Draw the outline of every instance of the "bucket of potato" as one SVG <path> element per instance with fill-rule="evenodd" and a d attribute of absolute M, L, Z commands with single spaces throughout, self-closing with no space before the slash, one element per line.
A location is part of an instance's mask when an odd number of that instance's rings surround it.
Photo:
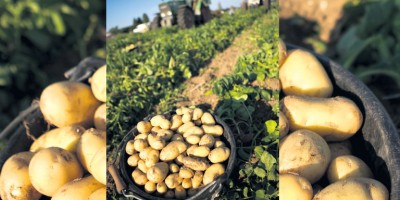
<path fill-rule="evenodd" d="M 280 53 L 279 70 L 281 86 L 280 117 L 279 171 L 279 193 L 280 199 L 329 200 L 337 199 L 344 200 L 366 199 L 377 200 L 400 199 L 400 148 L 400 142 L 397 130 L 383 106 L 369 89 L 351 73 L 329 59 L 292 45 L 287 46 L 280 40 L 279 49 Z"/>
<path fill-rule="evenodd" d="M 231 131 L 227 125 L 216 116 L 199 108 L 191 107 L 181 107 L 172 112 L 160 115 L 152 115 L 139 122 L 133 129 L 129 131 L 122 141 L 117 150 L 119 154 L 114 165 L 109 168 L 116 185 L 118 192 L 126 197 L 132 197 L 136 199 L 153 199 L 157 200 L 176 199 L 204 200 L 213 199 L 217 196 L 222 187 L 223 182 L 227 180 L 233 168 L 236 155 L 236 144 Z"/>
<path fill-rule="evenodd" d="M 57 200 L 86 199 L 106 200 L 106 139 L 105 128 L 106 108 L 104 103 L 106 95 L 106 71 L 105 60 L 96 58 L 86 58 L 75 67 L 65 73 L 66 80 L 50 84 L 38 96 L 40 100 L 34 102 L 16 118 L 2 131 L 1 135 L 9 135 L 7 145 L 0 154 L 0 165 L 1 169 L 0 180 L 0 195 L 2 200 L 26 200 L 50 199 Z"/>

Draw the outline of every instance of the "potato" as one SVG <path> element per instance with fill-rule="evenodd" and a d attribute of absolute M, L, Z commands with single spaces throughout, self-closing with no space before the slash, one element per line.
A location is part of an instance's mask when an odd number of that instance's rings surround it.
<path fill-rule="evenodd" d="M 99 101 L 106 102 L 106 96 L 107 98 L 106 91 L 106 65 L 105 65 L 96 70 L 96 71 L 90 79 L 89 82 L 90 82 L 92 91 L 94 95 Z"/>
<path fill-rule="evenodd" d="M 192 122 L 188 122 L 183 124 L 177 129 L 177 131 L 178 133 L 183 134 L 188 130 L 196 125 Z"/>
<path fill-rule="evenodd" d="M 183 165 L 183 159 L 185 158 L 185 154 L 187 153 L 183 153 L 179 155 L 178 156 L 178 157 L 174 159 L 176 160 L 174 160 L 176 164 L 181 165 Z"/>
<path fill-rule="evenodd" d="M 196 189 L 197 188 L 199 188 L 203 180 L 203 176 L 204 176 L 203 172 L 200 171 L 196 171 L 192 179 L 192 187 Z"/>
<path fill-rule="evenodd" d="M 171 141 L 167 146 L 162 149 L 160 155 L 160 159 L 163 161 L 171 161 L 177 157 L 187 149 L 187 147 L 185 143 L 181 141 Z"/>
<path fill-rule="evenodd" d="M 169 190 L 165 193 L 164 198 L 171 199 L 172 199 L 176 196 L 175 195 L 174 191 L 170 190 Z"/>
<path fill-rule="evenodd" d="M 218 164 L 213 164 L 205 170 L 203 180 L 203 184 L 206 185 L 212 182 L 218 178 L 220 176 L 225 173 L 225 169 L 224 165 L 217 163 Z"/>
<path fill-rule="evenodd" d="M 291 172 L 296 173 L 305 178 L 312 184 L 319 180 L 324 174 L 328 166 L 330 159 L 330 152 L 329 148 L 327 144 L 323 138 L 317 134 L 311 131 L 307 130 L 299 130 L 290 134 L 286 137 L 280 141 L 279 148 L 279 173 L 282 174 Z"/>
<path fill-rule="evenodd" d="M 151 129 L 151 133 L 157 134 L 158 131 L 162 130 L 162 128 L 158 126 L 156 126 Z"/>
<path fill-rule="evenodd" d="M 193 121 L 196 126 L 201 126 L 202 124 L 201 119 L 200 119 Z"/>
<path fill-rule="evenodd" d="M 33 186 L 30 180 L 29 175 L 29 164 L 34 154 L 35 153 L 29 152 L 22 152 L 15 154 L 8 158 L 5 162 L 3 166 L 1 171 L 0 182 L 0 195 L 1 199 L 6 200 L 26 200 L 24 199 L 36 200 L 40 199 L 41 195 Z"/>
<path fill-rule="evenodd" d="M 191 178 L 184 178 L 182 182 L 182 187 L 186 189 L 188 189 L 192 187 L 192 182 Z"/>
<path fill-rule="evenodd" d="M 136 151 L 134 147 L 134 144 L 135 140 L 129 140 L 126 145 L 125 150 L 128 155 L 134 155 L 132 154 L 136 153 Z"/>
<path fill-rule="evenodd" d="M 147 170 L 147 179 L 155 183 L 159 183 L 163 181 L 165 181 L 164 180 L 168 174 L 169 170 L 169 167 L 167 163 L 163 162 L 160 162 L 155 164 Z"/>
<path fill-rule="evenodd" d="M 148 134 L 146 133 L 142 133 L 137 135 L 134 137 L 134 140 L 143 139 L 143 140 L 147 140 Z"/>
<path fill-rule="evenodd" d="M 198 171 L 205 171 L 209 166 L 209 164 L 207 160 L 203 158 L 185 157 L 184 157 L 182 161 L 183 164 L 187 167 L 193 170 Z"/>
<path fill-rule="evenodd" d="M 153 181 L 149 181 L 145 184 L 144 188 L 147 193 L 151 193 L 155 192 L 157 188 L 156 187 L 156 183 L 152 182 Z"/>
<path fill-rule="evenodd" d="M 182 122 L 185 123 L 189 122 L 193 119 L 192 118 L 193 113 L 189 112 L 185 113 L 182 115 Z"/>
<path fill-rule="evenodd" d="M 208 146 L 203 146 L 193 145 L 187 149 L 187 155 L 190 156 L 201 157 L 203 158 L 209 156 L 210 152 L 210 148 L 206 147 Z"/>
<path fill-rule="evenodd" d="M 290 200 L 294 199 L 301 200 L 311 200 L 313 196 L 313 189 L 309 181 L 306 179 L 300 176 L 292 174 L 280 174 L 279 177 L 279 199 L 284 200 Z"/>
<path fill-rule="evenodd" d="M 135 153 L 136 154 L 131 155 L 128 159 L 127 161 L 128 165 L 132 167 L 136 167 L 138 165 L 138 161 L 140 160 L 139 154 Z"/>
<path fill-rule="evenodd" d="M 80 141 L 78 143 L 76 152 L 79 160 L 83 167 L 90 172 L 89 165 L 91 161 L 99 149 L 106 146 L 106 133 L 107 132 L 98 130 L 92 128 L 87 130 L 86 130 L 81 137 Z"/>
<path fill-rule="evenodd" d="M 146 133 L 150 133 L 153 127 L 152 126 L 150 122 L 145 121 L 142 121 L 138 122 L 138 123 L 136 127 L 139 133 L 146 134 Z"/>
<path fill-rule="evenodd" d="M 143 158 L 147 167 L 151 167 L 159 161 L 159 151 L 151 148 L 150 146 L 150 150 L 145 152 L 146 153 L 148 154 L 142 157 L 145 157 Z"/>
<path fill-rule="evenodd" d="M 166 144 L 165 140 L 158 136 L 157 135 L 149 134 L 148 137 L 148 142 L 150 146 L 154 149 L 159 150 L 163 149 L 166 145 Z"/>
<path fill-rule="evenodd" d="M 192 135 L 196 135 L 200 137 L 204 134 L 204 132 L 202 128 L 195 126 L 193 126 L 183 133 L 183 137 L 186 138 Z"/>
<path fill-rule="evenodd" d="M 367 178 L 350 178 L 350 179 L 338 181 L 328 186 L 321 191 L 315 195 L 314 200 L 329 200 L 333 199 L 348 200 L 367 200 L 365 199 L 374 200 L 389 200 L 389 193 L 385 186 L 381 183 L 375 180 Z"/>
<path fill-rule="evenodd" d="M 91 89 L 85 84 L 77 82 L 64 81 L 55 83 L 48 86 L 44 89 L 40 97 L 40 109 L 44 117 L 48 123 L 53 124 L 58 127 L 63 127 L 73 125 L 79 125 L 85 128 L 90 128 L 93 124 L 93 120 L 94 114 L 100 103 L 93 95 Z"/>
<path fill-rule="evenodd" d="M 162 129 L 158 131 L 157 132 L 157 136 L 164 140 L 166 142 L 170 140 L 174 134 L 171 130 L 168 130 Z"/>
<path fill-rule="evenodd" d="M 204 113 L 202 109 L 198 108 L 195 108 L 193 111 L 193 113 L 192 120 L 195 121 L 200 119 L 200 121 L 203 114 Z"/>
<path fill-rule="evenodd" d="M 149 154 L 150 151 L 155 150 L 151 147 L 147 147 L 144 149 L 140 152 L 139 151 L 139 155 L 140 159 L 145 160 Z"/>
<path fill-rule="evenodd" d="M 83 127 L 74 125 L 75 126 L 68 126 L 61 128 L 56 128 L 46 132 L 33 142 L 30 148 L 31 153 L 32 152 L 36 152 L 42 149 L 44 149 L 50 147 L 59 147 L 71 152 L 75 152 L 76 150 L 77 145 L 81 137 L 81 136 L 85 130 Z"/>
<path fill-rule="evenodd" d="M 166 182 L 159 182 L 161 183 L 157 183 L 156 189 L 158 193 L 162 194 L 166 193 L 168 188 L 167 187 L 165 183 Z"/>
<path fill-rule="evenodd" d="M 145 185 L 148 181 L 146 174 L 141 171 L 141 170 L 137 168 L 131 173 L 133 174 L 131 174 L 134 181 L 137 185 L 141 185 L 141 186 Z"/>
<path fill-rule="evenodd" d="M 178 115 L 174 115 L 172 118 L 172 123 L 170 129 L 175 131 L 176 130 L 183 124 L 182 120 L 182 116 Z"/>
<path fill-rule="evenodd" d="M 138 161 L 138 165 L 137 169 L 138 169 L 142 172 L 146 174 L 149 168 L 150 167 L 146 167 L 148 166 L 146 165 L 144 160 L 140 160 Z"/>
<path fill-rule="evenodd" d="M 52 197 L 52 200 L 88 200 L 92 193 L 105 186 L 103 185 L 97 181 L 96 180 L 93 176 L 89 176 L 81 179 L 76 179 L 72 181 L 67 183 L 61 187 L 56 191 Z"/>
<path fill-rule="evenodd" d="M 212 163 L 220 163 L 224 162 L 229 159 L 230 153 L 230 149 L 226 147 L 219 147 L 214 149 L 209 153 L 208 158 Z"/>
<path fill-rule="evenodd" d="M 184 141 L 184 139 L 182 135 L 180 134 L 174 134 L 171 139 L 171 141 Z"/>
<path fill-rule="evenodd" d="M 287 52 L 285 43 L 281 40 L 283 39 L 279 39 L 279 43 L 278 47 L 279 53 L 279 66 L 283 66 L 282 65 L 284 62 L 287 56 Z"/>
<path fill-rule="evenodd" d="M 157 115 L 153 117 L 150 121 L 152 126 L 158 126 L 163 129 L 170 129 L 171 125 L 171 122 L 162 115 Z"/>
<path fill-rule="evenodd" d="M 204 133 L 209 134 L 215 137 L 217 137 L 223 135 L 223 130 L 222 126 L 218 125 L 202 125 L 202 129 L 204 130 Z"/>
<path fill-rule="evenodd" d="M 88 200 L 106 200 L 106 187 L 104 187 L 106 186 L 102 187 L 93 192 L 89 197 Z"/>
<path fill-rule="evenodd" d="M 289 131 L 289 126 L 288 121 L 285 115 L 281 112 L 279 112 L 279 138 L 281 139 L 287 135 Z"/>
<path fill-rule="evenodd" d="M 186 142 L 190 144 L 195 145 L 199 143 L 201 138 L 199 137 L 201 136 L 195 135 L 191 135 L 185 138 Z"/>
<path fill-rule="evenodd" d="M 212 148 L 214 146 L 215 142 L 215 138 L 211 135 L 206 134 L 202 136 L 199 142 L 199 145 L 202 146 L 206 146 L 210 148 Z"/>
<path fill-rule="evenodd" d="M 174 163 L 170 163 L 169 166 L 169 170 L 173 173 L 178 173 L 180 169 L 178 165 Z"/>
<path fill-rule="evenodd" d="M 341 180 L 343 180 L 354 177 L 358 177 L 373 178 L 373 176 L 372 172 L 368 166 L 360 159 L 354 156 L 348 155 L 343 155 L 345 156 L 340 156 L 334 159 L 330 164 L 328 168 L 327 175 L 329 182 L 332 183 Z"/>
<path fill-rule="evenodd" d="M 106 131 L 106 108 L 107 108 L 105 103 L 101 105 L 96 109 L 94 116 L 94 124 L 95 128 L 99 130 Z"/>
<path fill-rule="evenodd" d="M 181 167 L 179 172 L 179 176 L 184 179 L 189 179 L 193 177 L 194 175 L 193 169 L 192 171 L 191 169 L 184 166 L 182 167 Z"/>
<path fill-rule="evenodd" d="M 349 140 L 347 140 L 340 142 L 336 142 L 328 143 L 329 149 L 330 147 L 331 155 L 331 161 L 336 158 L 343 155 L 351 155 L 352 149 L 352 148 L 351 144 Z"/>
<path fill-rule="evenodd" d="M 186 192 L 185 188 L 182 188 L 184 187 L 180 185 L 176 187 L 175 190 L 175 198 L 180 199 L 185 199 L 187 195 L 186 196 Z"/>
<path fill-rule="evenodd" d="M 363 117 L 361 112 L 354 102 L 349 99 L 343 97 L 325 98 L 308 97 L 286 96 L 281 102 L 281 110 L 288 119 L 291 131 L 302 129 L 307 129 L 315 132 L 322 136 L 326 141 L 343 141 L 354 135 L 362 125 Z"/>
<path fill-rule="evenodd" d="M 331 97 L 333 90 L 333 86 L 325 70 L 319 61 L 310 53 L 304 50 L 298 49 L 289 53 L 285 61 L 279 70 L 279 80 L 280 80 L 283 92 L 287 95 L 309 96 L 316 97 Z"/>
<path fill-rule="evenodd" d="M 215 125 L 216 123 L 214 117 L 208 112 L 204 112 L 201 118 L 201 120 L 202 124 L 207 125 Z"/>
<path fill-rule="evenodd" d="M 100 148 L 94 156 L 89 165 L 89 171 L 97 181 L 105 185 L 107 184 L 106 175 L 107 171 L 106 167 L 107 168 L 106 146 L 104 146 Z"/>
<path fill-rule="evenodd" d="M 134 141 L 134 149 L 139 152 L 140 152 L 147 148 L 148 147 L 148 143 L 147 140 L 142 139 L 138 139 Z"/>
<path fill-rule="evenodd" d="M 181 184 L 183 180 L 179 175 L 180 174 L 174 173 L 169 175 L 168 175 L 165 180 L 165 183 L 169 189 L 173 189 L 175 188 Z"/>
<path fill-rule="evenodd" d="M 47 196 L 53 196 L 60 187 L 69 182 L 75 179 L 83 177 L 83 170 L 78 160 L 74 154 L 63 149 L 56 147 L 51 147 L 46 149 L 42 149 L 33 156 L 31 161 L 29 164 L 29 176 L 32 183 L 36 190 L 43 194 Z"/>
<path fill-rule="evenodd" d="M 184 115 L 186 113 L 193 113 L 193 110 L 190 108 L 184 107 L 180 107 L 182 108 L 178 108 L 176 111 L 177 115 Z"/>
<path fill-rule="evenodd" d="M 216 139 L 214 146 L 216 148 L 222 147 L 226 147 L 225 143 L 223 141 L 219 140 Z"/>

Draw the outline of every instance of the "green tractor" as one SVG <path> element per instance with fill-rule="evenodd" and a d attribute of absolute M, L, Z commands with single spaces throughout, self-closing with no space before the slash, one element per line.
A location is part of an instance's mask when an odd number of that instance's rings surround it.
<path fill-rule="evenodd" d="M 212 18 L 212 14 L 209 6 L 212 2 L 209 0 L 169 0 L 169 1 L 159 4 L 160 13 L 158 13 L 150 25 L 150 29 L 156 29 L 160 27 L 166 27 L 171 26 L 176 24 L 180 27 L 185 29 L 190 28 L 196 25 L 203 24 L 211 20 Z"/>

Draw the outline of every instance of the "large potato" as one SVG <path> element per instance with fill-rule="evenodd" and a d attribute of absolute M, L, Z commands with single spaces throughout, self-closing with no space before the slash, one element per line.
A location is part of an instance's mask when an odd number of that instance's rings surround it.
<path fill-rule="evenodd" d="M 74 154 L 63 149 L 56 147 L 52 147 L 45 149 L 41 150 L 34 155 L 29 165 L 29 176 L 33 186 L 41 193 L 47 196 L 53 196 L 60 187 L 69 182 L 75 179 L 82 177 L 83 173 L 82 168 Z"/>
<path fill-rule="evenodd" d="M 78 141 L 77 151 L 77 155 L 80 161 L 84 168 L 90 172 L 89 165 L 98 150 L 105 146 L 106 146 L 106 132 L 95 129 L 92 128 L 85 131 L 82 136 L 79 142 Z"/>
<path fill-rule="evenodd" d="M 53 124 L 58 127 L 63 127 L 71 125 L 80 125 L 86 128 L 90 128 L 93 124 L 93 120 L 94 114 L 100 103 L 94 96 L 90 88 L 86 85 L 78 82 L 73 82 L 65 81 L 63 82 L 58 82 L 50 85 L 44 89 L 40 97 L 40 109 L 44 116 L 47 121 L 51 124 Z"/>
<path fill-rule="evenodd" d="M 99 130 L 106 131 L 106 105 L 105 103 L 98 107 L 94 115 L 94 124 L 95 128 Z"/>
<path fill-rule="evenodd" d="M 71 152 L 75 152 L 77 144 L 80 140 L 81 136 L 85 130 L 83 127 L 74 125 L 75 126 L 68 126 L 60 128 L 56 128 L 49 131 L 40 136 L 39 138 L 34 141 L 30 148 L 31 153 L 32 152 L 36 152 L 42 149 L 44 149 L 50 147 L 59 147 Z"/>
<path fill-rule="evenodd" d="M 6 200 L 27 200 L 25 199 L 33 200 L 37 200 L 42 196 L 33 186 L 30 180 L 29 175 L 29 164 L 34 154 L 35 153 L 29 152 L 22 152 L 13 155 L 5 162 L 1 171 L 0 182 L 0 195 L 1 199 Z"/>
<path fill-rule="evenodd" d="M 106 187 L 104 187 L 106 186 L 102 187 L 93 192 L 89 197 L 88 200 L 106 200 Z"/>
<path fill-rule="evenodd" d="M 106 102 L 106 65 L 105 65 L 96 70 L 96 71 L 90 79 L 91 88 L 94 95 L 98 100 L 102 102 Z"/>
<path fill-rule="evenodd" d="M 280 175 L 279 176 L 279 199 L 282 200 L 311 200 L 313 196 L 313 189 L 309 181 L 306 179 L 300 176 L 292 174 L 282 174 Z"/>
<path fill-rule="evenodd" d="M 362 125 L 363 117 L 361 112 L 355 103 L 349 99 L 343 97 L 325 98 L 308 97 L 290 96 L 286 96 L 281 102 L 281 110 L 288 119 L 291 132 L 292 131 L 302 129 L 307 129 L 315 132 L 322 136 L 326 141 L 342 141 L 354 135 Z"/>
<path fill-rule="evenodd" d="M 329 182 L 332 183 L 340 180 L 344 180 L 353 177 L 358 177 L 373 178 L 373 176 L 372 172 L 368 166 L 360 159 L 354 156 L 348 155 L 343 155 L 345 156 L 340 156 L 333 160 L 331 162 L 328 168 L 327 175 Z"/>
<path fill-rule="evenodd" d="M 89 166 L 90 172 L 96 180 L 104 185 L 108 184 L 107 183 L 106 176 L 107 167 L 106 152 L 106 146 L 103 146 L 98 150 L 91 161 Z"/>
<path fill-rule="evenodd" d="M 57 191 L 54 195 L 53 194 L 52 200 L 88 200 L 92 193 L 105 186 L 103 185 L 97 181 L 96 180 L 93 176 L 89 176 L 84 178 L 74 180 L 64 185 L 60 188 Z"/>
<path fill-rule="evenodd" d="M 315 195 L 314 200 L 334 200 L 338 199 L 343 200 L 389 200 L 389 195 L 388 191 L 385 186 L 381 183 L 375 180 L 367 178 L 352 178 L 350 179 L 344 180 L 336 182 L 328 186 L 321 191 Z"/>
<path fill-rule="evenodd" d="M 298 174 L 303 177 L 307 179 L 310 183 L 314 183 L 320 179 L 324 174 L 328 166 L 330 159 L 330 152 L 329 148 L 327 144 L 323 138 L 317 134 L 311 131 L 307 130 L 298 130 L 289 135 L 282 140 L 279 145 L 279 173 L 281 174 L 288 173 L 292 172 Z"/>
<path fill-rule="evenodd" d="M 331 97 L 333 90 L 333 86 L 325 70 L 319 61 L 310 53 L 304 50 L 298 49 L 289 53 L 279 70 L 279 77 L 282 87 L 283 92 L 287 95 L 311 96 L 316 97 Z"/>

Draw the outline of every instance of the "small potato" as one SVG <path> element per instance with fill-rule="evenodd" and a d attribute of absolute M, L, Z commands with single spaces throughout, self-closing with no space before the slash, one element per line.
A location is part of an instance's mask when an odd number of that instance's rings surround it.
<path fill-rule="evenodd" d="M 327 141 L 343 141 L 354 135 L 362 125 L 363 117 L 361 112 L 355 103 L 349 99 L 343 97 L 325 98 L 290 96 L 285 96 L 281 102 L 281 110 L 288 119 L 291 131 L 302 129 L 307 129 L 316 133 L 323 137 Z"/>
<path fill-rule="evenodd" d="M 174 134 L 171 139 L 171 141 L 184 141 L 184 139 L 182 135 L 180 134 Z"/>
<path fill-rule="evenodd" d="M 162 194 L 166 193 L 168 189 L 165 183 L 166 182 L 159 182 L 161 183 L 157 183 L 156 189 L 158 193 Z"/>
<path fill-rule="evenodd" d="M 226 147 L 225 143 L 224 142 L 220 140 L 216 140 L 214 146 L 216 148 L 222 147 Z"/>
<path fill-rule="evenodd" d="M 215 125 L 216 123 L 214 117 L 208 112 L 204 112 L 201 118 L 201 120 L 202 124 L 207 125 Z"/>
<path fill-rule="evenodd" d="M 299 130 L 292 133 L 280 141 L 279 148 L 279 173 L 282 174 L 291 172 L 296 173 L 305 178 L 312 184 L 319 180 L 324 174 L 328 166 L 330 159 L 330 151 L 328 146 L 326 142 L 322 137 L 315 133 L 311 131 L 303 129 L 304 130 Z"/>
<path fill-rule="evenodd" d="M 285 115 L 281 112 L 279 112 L 279 138 L 281 139 L 283 138 L 288 134 L 289 130 L 289 126 L 288 121 Z"/>
<path fill-rule="evenodd" d="M 214 149 L 209 153 L 208 158 L 212 163 L 221 163 L 227 160 L 229 160 L 228 159 L 230 155 L 230 149 L 226 147 L 219 147 Z"/>
<path fill-rule="evenodd" d="M 106 200 L 106 187 L 104 187 L 106 186 L 102 187 L 93 192 L 89 197 L 88 200 Z"/>
<path fill-rule="evenodd" d="M 147 193 L 152 193 L 156 191 L 157 187 L 156 188 L 156 183 L 152 182 L 153 181 L 149 181 L 145 184 L 144 188 Z"/>
<path fill-rule="evenodd" d="M 192 187 L 192 182 L 191 178 L 186 178 L 184 179 L 183 179 L 182 183 L 182 187 L 186 189 L 188 189 Z"/>
<path fill-rule="evenodd" d="M 333 199 L 348 200 L 389 200 L 389 193 L 386 187 L 381 183 L 375 180 L 368 178 L 350 178 L 350 179 L 338 181 L 324 188 L 324 189 L 314 196 L 314 200 L 329 200 Z"/>
<path fill-rule="evenodd" d="M 206 147 L 208 146 L 203 146 L 193 145 L 187 149 L 187 155 L 189 156 L 193 156 L 205 158 L 205 157 L 209 156 L 210 152 L 210 148 Z"/>
<path fill-rule="evenodd" d="M 185 123 L 191 122 L 192 118 L 192 114 L 194 113 L 186 112 L 188 113 L 184 113 L 182 116 L 182 122 Z"/>
<path fill-rule="evenodd" d="M 94 116 L 94 124 L 95 128 L 99 130 L 106 131 L 106 113 L 107 113 L 106 110 L 107 108 L 105 103 L 101 105 L 96 109 Z"/>
<path fill-rule="evenodd" d="M 147 147 L 144 149 L 140 152 L 139 151 L 139 155 L 140 159 L 145 160 L 147 157 L 150 151 L 155 150 L 151 147 Z"/>
<path fill-rule="evenodd" d="M 183 107 L 179 108 L 176 110 L 177 115 L 182 115 L 186 113 L 192 113 L 193 111 L 191 108 Z"/>
<path fill-rule="evenodd" d="M 137 153 L 132 155 L 128 158 L 127 162 L 129 166 L 135 167 L 137 166 L 140 159 L 139 154 L 138 155 Z"/>
<path fill-rule="evenodd" d="M 178 173 L 180 168 L 179 167 L 178 165 L 174 163 L 170 163 L 169 166 L 169 170 L 173 173 Z"/>
<path fill-rule="evenodd" d="M 175 190 L 175 198 L 180 199 L 185 199 L 187 195 L 186 192 L 185 188 L 182 188 L 184 187 L 180 185 L 176 187 Z"/>
<path fill-rule="evenodd" d="M 192 171 L 191 169 L 184 166 L 182 167 L 181 167 L 179 172 L 179 176 L 184 179 L 189 179 L 193 177 L 194 175 L 193 169 Z"/>
<path fill-rule="evenodd" d="M 152 150 L 147 151 L 147 156 L 146 154 L 144 161 L 145 159 L 145 163 L 148 168 L 152 167 L 155 164 L 159 161 L 159 151 L 154 149 L 150 149 Z"/>
<path fill-rule="evenodd" d="M 142 133 L 137 135 L 136 135 L 134 139 L 135 140 L 141 139 L 146 140 L 147 140 L 148 134 L 146 133 Z"/>
<path fill-rule="evenodd" d="M 106 91 L 106 74 L 107 72 L 106 65 L 104 65 L 96 70 L 92 77 L 91 77 L 89 81 L 91 86 L 92 91 L 94 95 L 98 100 L 102 102 L 106 102 L 106 96 L 107 98 Z"/>
<path fill-rule="evenodd" d="M 198 171 L 205 171 L 209 166 L 209 164 L 207 160 L 203 158 L 185 157 L 184 157 L 182 161 L 183 164 L 187 167 L 193 170 Z"/>
<path fill-rule="evenodd" d="M 158 131 L 157 132 L 157 136 L 164 140 L 166 142 L 170 140 L 174 134 L 171 130 L 168 130 L 162 129 Z"/>
<path fill-rule="evenodd" d="M 148 181 L 146 174 L 142 172 L 142 171 L 137 168 L 132 172 L 132 177 L 134 181 L 137 185 L 141 185 L 141 186 L 145 185 Z"/>
<path fill-rule="evenodd" d="M 82 135 L 77 145 L 76 152 L 78 158 L 83 167 L 90 172 L 89 165 L 95 155 L 98 151 L 101 148 L 106 146 L 106 132 L 92 128 L 87 130 L 82 134 Z"/>
<path fill-rule="evenodd" d="M 218 164 L 213 164 L 209 167 L 207 169 L 204 174 L 203 180 L 203 184 L 206 185 L 212 182 L 218 178 L 220 176 L 225 173 L 225 168 L 222 164 L 216 163 Z"/>
<path fill-rule="evenodd" d="M 150 133 L 152 128 L 153 128 L 150 122 L 144 121 L 140 121 L 137 125 L 136 127 L 139 133 L 146 134 L 146 133 Z"/>
<path fill-rule="evenodd" d="M 163 162 L 160 162 L 155 164 L 147 170 L 147 179 L 155 183 L 159 183 L 163 181 L 165 181 L 164 180 L 168 174 L 169 170 L 169 167 L 167 163 Z"/>
<path fill-rule="evenodd" d="M 204 133 L 209 134 L 215 137 L 217 137 L 223 135 L 223 130 L 222 126 L 218 125 L 203 125 L 202 128 L 204 131 Z"/>
<path fill-rule="evenodd" d="M 195 121 L 200 119 L 200 121 L 203 114 L 203 110 L 199 108 L 195 108 L 193 112 L 192 120 Z"/>
<path fill-rule="evenodd" d="M 197 188 L 199 188 L 203 180 L 203 176 L 204 176 L 203 172 L 200 171 L 196 171 L 192 179 L 192 187 L 196 189 Z"/>
<path fill-rule="evenodd" d="M 138 169 L 142 172 L 146 174 L 149 168 L 147 166 L 144 160 L 139 160 L 138 163 L 137 169 Z"/>
<path fill-rule="evenodd" d="M 136 153 L 136 151 L 134 147 L 134 143 L 135 141 L 133 140 L 131 140 L 127 142 L 126 147 L 125 149 L 127 154 L 130 155 L 134 155 L 132 154 Z"/>
<path fill-rule="evenodd" d="M 206 134 L 202 136 L 199 142 L 199 146 L 207 146 L 208 148 L 212 148 L 214 146 L 215 142 L 215 138 L 211 135 Z"/>
<path fill-rule="evenodd" d="M 188 130 L 196 125 L 192 122 L 188 122 L 186 123 L 185 123 L 178 128 L 177 131 L 178 133 L 183 134 Z"/>
<path fill-rule="evenodd" d="M 279 38 L 279 43 L 278 47 L 279 51 L 279 66 L 281 67 L 283 64 L 287 56 L 287 52 L 285 43 L 280 39 Z"/>
<path fill-rule="evenodd" d="M 180 141 L 172 141 L 174 142 L 170 142 L 167 146 L 162 149 L 160 155 L 160 159 L 163 161 L 171 161 L 177 157 L 187 149 L 187 145 L 184 142 Z"/>
<path fill-rule="evenodd" d="M 175 195 L 174 191 L 170 190 L 169 190 L 165 193 L 164 198 L 171 199 L 172 199 L 176 196 Z"/>
<path fill-rule="evenodd" d="M 172 123 L 170 129 L 175 131 L 183 124 L 182 120 L 182 116 L 178 115 L 174 115 L 172 118 Z"/>
<path fill-rule="evenodd" d="M 279 177 L 279 199 L 286 200 L 294 199 L 303 200 L 311 200 L 313 196 L 313 189 L 311 185 L 308 180 L 300 176 L 292 174 L 280 174 Z"/>
<path fill-rule="evenodd" d="M 139 152 L 143 151 L 144 149 L 148 147 L 148 143 L 147 140 L 142 139 L 138 139 L 134 141 L 134 149 Z"/>
<path fill-rule="evenodd" d="M 151 133 L 157 134 L 158 131 L 162 130 L 162 128 L 158 126 L 156 126 L 151 129 Z"/>
<path fill-rule="evenodd" d="M 158 126 L 163 129 L 170 129 L 171 125 L 171 122 L 162 115 L 157 115 L 153 117 L 150 121 L 152 126 L 156 127 L 157 126 Z"/>
<path fill-rule="evenodd" d="M 163 149 L 166 145 L 166 144 L 165 140 L 158 136 L 151 134 L 149 134 L 148 137 L 148 142 L 150 146 L 154 149 L 159 150 Z"/>
<path fill-rule="evenodd" d="M 179 175 L 180 174 L 175 173 L 173 174 L 171 174 L 166 177 L 165 182 L 165 183 L 169 189 L 173 189 L 180 185 L 181 184 L 183 180 Z"/>
<path fill-rule="evenodd" d="M 195 126 L 194 126 L 190 128 L 185 132 L 183 133 L 183 137 L 186 138 L 189 136 L 194 135 L 200 136 L 201 137 L 204 133 L 203 129 L 199 127 Z"/>
<path fill-rule="evenodd" d="M 351 144 L 349 140 L 347 140 L 340 142 L 336 142 L 328 143 L 329 149 L 330 147 L 331 155 L 331 160 L 332 160 L 340 156 L 345 155 L 351 155 L 352 149 L 352 148 Z"/>
<path fill-rule="evenodd" d="M 360 159 L 354 156 L 348 155 L 343 155 L 345 156 L 340 156 L 334 159 L 330 164 L 328 168 L 327 175 L 329 182 L 332 183 L 340 180 L 344 180 L 349 178 L 356 177 L 373 178 L 373 175 L 371 169 Z"/>
<path fill-rule="evenodd" d="M 194 145 L 198 144 L 201 138 L 197 135 L 191 135 L 185 138 L 185 139 L 187 143 Z"/>
<path fill-rule="evenodd" d="M 87 177 L 73 180 L 73 181 L 67 183 L 58 189 L 52 197 L 52 200 L 88 200 L 92 193 L 105 186 L 96 180 L 93 176 L 89 176 Z"/>

